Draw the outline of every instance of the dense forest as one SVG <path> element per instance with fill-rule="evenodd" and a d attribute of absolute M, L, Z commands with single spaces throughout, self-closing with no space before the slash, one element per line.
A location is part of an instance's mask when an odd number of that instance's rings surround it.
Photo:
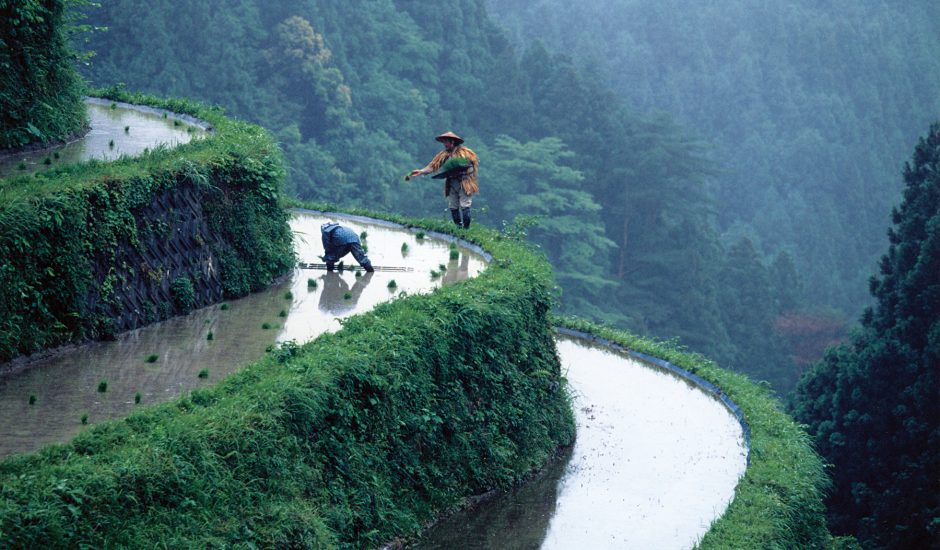
<path fill-rule="evenodd" d="M 449 1 L 447 11 L 425 9 L 418 2 L 382 0 L 362 5 L 275 1 L 188 2 L 119 0 L 88 11 L 88 24 L 109 29 L 87 35 L 79 47 L 97 53 L 83 72 L 94 86 L 122 83 L 134 90 L 190 97 L 224 106 L 230 113 L 266 126 L 277 135 L 289 161 L 289 191 L 299 197 L 420 214 L 444 215 L 440 187 L 427 181 L 403 182 L 402 174 L 427 162 L 438 148 L 432 137 L 447 128 L 459 132 L 481 157 L 481 193 L 475 203 L 475 219 L 492 226 L 533 223 L 530 237 L 544 248 L 556 269 L 562 289 L 561 311 L 619 325 L 637 332 L 671 339 L 786 391 L 795 386 L 803 356 L 821 355 L 821 348 L 793 355 L 815 339 L 825 342 L 837 328 L 795 316 L 801 279 L 792 257 L 784 251 L 769 259 L 746 235 L 726 246 L 719 237 L 713 185 L 721 170 L 708 143 L 692 136 L 667 115 L 634 113 L 608 88 L 589 77 L 570 59 L 538 45 L 515 47 L 488 16 L 482 0 Z M 736 290 L 720 282 L 728 276 L 740 284 Z"/>
<path fill-rule="evenodd" d="M 590 76 L 604 82 L 636 112 L 665 111 L 711 143 L 721 173 L 713 181 L 718 226 L 723 242 L 729 245 L 746 236 L 764 261 L 787 251 L 805 281 L 800 294 L 804 302 L 834 308 L 856 316 L 867 302 L 866 280 L 885 244 L 883 232 L 889 210 L 899 199 L 899 173 L 909 150 L 940 110 L 940 3 L 933 0 L 812 1 L 794 0 L 758 3 L 736 0 L 715 3 L 674 0 L 486 0 L 489 8 L 517 45 L 541 40 L 551 51 L 562 52 L 590 70 Z"/>
<path fill-rule="evenodd" d="M 869 548 L 940 548 L 940 488 L 937 483 L 940 472 L 940 280 L 940 123 L 936 123 L 918 145 L 904 172 L 904 201 L 892 213 L 893 226 L 889 231 L 890 247 L 879 263 L 879 274 L 871 279 L 870 288 L 877 304 L 863 313 L 860 327 L 849 343 L 829 350 L 824 360 L 807 373 L 797 391 L 794 410 L 796 418 L 809 426 L 821 453 L 832 463 L 833 489 L 829 499 L 829 525 L 834 533 L 853 533 Z"/>
<path fill-rule="evenodd" d="M 804 367 L 821 357 L 824 346 L 841 337 L 842 324 L 865 305 L 864 282 L 887 243 L 890 247 L 869 287 L 877 304 L 862 315 L 862 327 L 810 371 L 793 398 L 794 411 L 810 428 L 835 471 L 830 516 L 837 532 L 857 533 L 865 544 L 878 548 L 937 544 L 937 316 L 937 194 L 937 126 L 919 145 L 905 171 L 902 204 L 901 165 L 920 134 L 940 113 L 940 7 L 926 0 L 906 3 L 840 1 L 820 8 L 805 0 L 787 0 L 757 9 L 740 0 L 712 7 L 640 0 L 598 0 L 594 2 L 448 0 L 429 6 L 415 0 L 330 3 L 280 0 L 118 0 L 85 8 L 86 22 L 98 31 L 76 35 L 77 48 L 96 53 L 81 69 L 90 84 L 203 100 L 271 129 L 287 154 L 290 193 L 302 198 L 423 215 L 446 216 L 439 184 L 433 180 L 403 181 L 403 174 L 426 163 L 439 148 L 432 137 L 445 130 L 457 131 L 481 157 L 481 194 L 474 202 L 474 220 L 513 232 L 525 232 L 551 259 L 561 288 L 561 310 L 681 344 L 786 392 L 795 387 Z M 888 241 L 882 237 L 892 206 L 898 203 Z M 538 28 L 545 42 L 531 39 Z"/>

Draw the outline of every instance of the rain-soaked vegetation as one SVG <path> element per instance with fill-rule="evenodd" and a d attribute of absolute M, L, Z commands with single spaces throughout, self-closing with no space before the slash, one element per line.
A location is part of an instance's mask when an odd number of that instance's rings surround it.
<path fill-rule="evenodd" d="M 543 256 L 482 227 L 463 235 L 486 245 L 498 260 L 480 276 L 429 294 L 399 298 L 344 322 L 343 329 L 301 346 L 289 342 L 211 388 L 195 389 L 178 401 L 131 414 L 126 420 L 101 424 L 79 434 L 71 443 L 0 462 L 3 485 L 0 532 L 17 546 L 138 546 L 160 544 L 170 547 L 246 542 L 263 546 L 372 547 L 398 536 L 415 536 L 433 516 L 475 494 L 510 486 L 539 467 L 574 437 L 573 415 L 555 350 L 548 317 L 553 299 L 551 270 Z M 439 232 L 453 226 L 430 225 Z"/>
<path fill-rule="evenodd" d="M 938 120 L 940 105 L 940 4 L 931 0 L 822 3 L 807 1 L 689 3 L 676 0 L 454 0 L 441 6 L 403 0 L 333 2 L 237 0 L 226 3 L 168 0 L 0 2 L 0 66 L 3 70 L 1 149 L 58 140 L 84 131 L 80 96 L 85 82 L 112 99 L 130 99 L 123 89 L 211 103 L 267 129 L 263 134 L 235 122 L 234 139 L 184 145 L 185 159 L 160 148 L 136 160 L 65 167 L 53 153 L 36 159 L 39 175 L 0 181 L 3 313 L 0 349 L 3 359 L 71 340 L 110 335 L 109 321 L 79 299 L 89 281 L 79 253 L 85 244 L 107 244 L 129 221 L 100 176 L 130 182 L 143 170 L 148 185 L 203 181 L 231 161 L 273 202 L 283 181 L 287 196 L 341 206 L 447 219 L 439 180 L 401 178 L 440 150 L 433 137 L 448 129 L 459 133 L 480 158 L 480 194 L 473 199 L 473 224 L 501 230 L 502 239 L 526 239 L 546 253 L 560 290 L 555 310 L 663 342 L 666 349 L 697 354 L 772 388 L 762 399 L 783 398 L 832 468 L 825 513 L 833 533 L 852 535 L 871 548 L 932 547 L 939 541 L 936 481 L 940 452 L 938 288 Z M 786 532 L 791 521 L 810 526 L 823 509 L 812 502 L 794 513 L 789 494 L 818 495 L 825 485 L 811 457 L 794 471 L 783 461 L 746 496 L 743 483 L 728 515 Z M 234 296 L 265 285 L 285 264 L 250 272 L 237 268 L 225 291 Z M 192 307 L 185 281 L 179 282 L 174 299 L 153 311 L 155 320 Z M 278 519 L 311 511 L 272 503 L 256 513 Z M 781 423 L 769 432 L 790 435 L 787 445 L 809 445 L 802 430 Z M 52 270 L 19 264 L 30 246 L 46 255 Z M 767 545 L 823 539 L 817 526 Z M 742 500 L 762 502 L 777 512 L 733 512 Z M 375 539 L 361 523 L 351 522 L 357 542 Z M 82 189 L 96 201 L 61 197 L 64 189 Z M 250 142 L 266 150 L 275 140 L 280 151 L 260 160 Z M 274 261 L 280 253 L 262 244 L 250 252 Z M 195 112 L 189 100 L 161 105 L 177 112 Z M 87 202 L 106 215 L 79 216 Z M 62 487 L 56 495 L 74 507 L 76 498 Z M 132 126 L 111 137 L 116 150 Z M 96 237 L 85 219 L 109 229 Z M 26 172 L 27 162 L 13 162 L 13 170 Z M 36 407 L 43 395 L 23 395 Z M 449 271 L 432 266 L 438 280 Z"/>

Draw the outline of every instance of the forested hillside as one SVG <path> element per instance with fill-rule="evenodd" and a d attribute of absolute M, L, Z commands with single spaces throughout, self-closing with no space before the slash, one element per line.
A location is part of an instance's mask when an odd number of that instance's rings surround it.
<path fill-rule="evenodd" d="M 804 281 L 802 301 L 857 316 L 867 302 L 866 279 L 885 244 L 883 230 L 890 208 L 899 201 L 898 176 L 907 154 L 920 132 L 940 114 L 940 4 L 934 0 L 887 0 L 818 2 L 814 0 L 690 2 L 673 0 L 486 0 L 488 7 L 518 45 L 540 40 L 551 50 L 562 53 L 591 68 L 590 76 L 606 83 L 635 111 L 666 111 L 715 146 L 714 157 L 721 171 L 714 181 L 718 227 L 726 245 L 746 235 L 761 258 L 772 258 L 784 251 L 790 254 Z"/>
<path fill-rule="evenodd" d="M 474 203 L 474 219 L 490 226 L 524 230 L 527 220 L 537 217 L 528 233 L 548 253 L 562 286 L 561 309 L 648 335 L 671 339 L 786 391 L 794 386 L 803 365 L 821 354 L 821 345 L 838 334 L 839 324 L 805 315 L 805 288 L 816 289 L 823 283 L 807 278 L 807 257 L 796 257 L 802 237 L 768 248 L 766 237 L 743 221 L 721 239 L 728 211 L 743 207 L 714 202 L 729 171 L 727 151 L 709 146 L 666 115 L 631 113 L 625 100 L 597 81 L 600 73 L 540 46 L 517 47 L 488 16 L 484 0 L 446 0 L 433 8 L 414 0 L 326 3 L 309 0 L 196 0 L 184 3 L 168 0 L 114 0 L 88 12 L 88 23 L 108 27 L 81 46 L 97 53 L 83 72 L 93 85 L 107 86 L 122 82 L 132 90 L 193 98 L 225 106 L 229 113 L 266 126 L 279 138 L 289 164 L 289 192 L 303 198 L 431 216 L 446 216 L 439 183 L 433 180 L 402 181 L 403 174 L 426 163 L 439 148 L 432 137 L 447 129 L 461 134 L 481 157 L 481 193 Z M 800 217 L 811 235 L 845 235 L 845 230 Z M 742 199 L 756 187 L 750 183 L 734 195 Z M 798 198 L 815 208 L 815 198 L 803 194 Z M 734 162 L 750 159 L 754 152 L 745 150 Z M 782 213 L 796 209 L 792 205 L 775 208 Z M 853 190 L 854 199 L 868 192 Z"/>
<path fill-rule="evenodd" d="M 870 288 L 878 304 L 864 313 L 861 328 L 848 344 L 834 349 L 801 381 L 793 408 L 798 420 L 808 425 L 822 455 L 832 463 L 833 490 L 829 499 L 830 528 L 836 533 L 853 533 L 869 548 L 940 548 L 940 504 L 938 500 L 938 475 L 940 471 L 940 258 L 940 123 L 936 123 L 918 145 L 904 173 L 904 202 L 892 212 L 893 225 L 889 231 L 890 246 L 880 262 L 878 275 L 872 278 Z"/>
<path fill-rule="evenodd" d="M 885 244 L 882 230 L 890 219 L 889 247 L 870 286 L 877 305 L 862 316 L 862 328 L 809 372 L 793 398 L 793 411 L 834 466 L 829 515 L 835 532 L 856 534 L 871 548 L 937 546 L 938 336 L 938 160 L 940 130 L 935 124 L 918 146 L 901 182 L 901 167 L 918 134 L 940 114 L 940 5 L 927 0 L 813 3 L 808 0 L 784 0 L 765 5 L 733 0 L 714 5 L 648 0 L 441 0 L 356 0 L 324 3 L 313 0 L 113 0 L 98 6 L 80 1 L 87 23 L 105 30 L 80 36 L 79 48 L 97 53 L 81 70 L 92 84 L 202 100 L 271 129 L 286 153 L 290 193 L 304 199 L 445 218 L 438 180 L 403 181 L 402 175 L 425 164 L 440 147 L 432 137 L 448 129 L 461 134 L 481 158 L 481 195 L 474 201 L 474 220 L 517 235 L 523 231 L 548 254 L 562 288 L 561 310 L 680 343 L 786 392 L 843 328 L 840 322 L 868 303 L 863 284 Z"/>

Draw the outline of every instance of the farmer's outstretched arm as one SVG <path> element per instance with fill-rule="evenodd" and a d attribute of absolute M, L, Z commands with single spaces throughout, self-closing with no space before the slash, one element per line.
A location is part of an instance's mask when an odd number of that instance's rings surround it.
<path fill-rule="evenodd" d="M 441 151 L 423 168 L 416 169 L 411 171 L 410 177 L 414 177 L 431 173 L 439 168 L 447 158 L 447 151 Z"/>

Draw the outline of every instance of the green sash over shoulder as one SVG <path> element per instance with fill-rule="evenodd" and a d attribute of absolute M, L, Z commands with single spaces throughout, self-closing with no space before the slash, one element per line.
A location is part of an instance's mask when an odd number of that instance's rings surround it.
<path fill-rule="evenodd" d="M 469 158 L 453 157 L 443 163 L 437 171 L 431 177 L 435 179 L 443 179 L 460 176 L 473 166 Z"/>

